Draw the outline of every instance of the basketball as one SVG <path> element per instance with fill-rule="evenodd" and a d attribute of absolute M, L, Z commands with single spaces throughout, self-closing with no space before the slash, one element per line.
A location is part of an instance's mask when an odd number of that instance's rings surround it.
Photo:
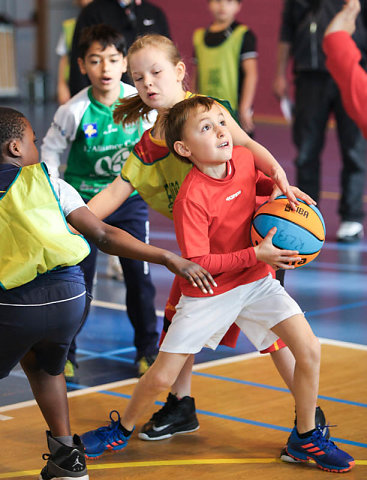
<path fill-rule="evenodd" d="M 299 199 L 300 202 L 295 211 L 291 209 L 288 199 L 284 196 L 280 196 L 271 202 L 266 202 L 259 207 L 253 218 L 251 229 L 251 241 L 254 246 L 258 245 L 267 234 L 272 227 L 276 227 L 277 231 L 273 238 L 273 243 L 277 248 L 289 250 L 297 250 L 302 260 L 292 263 L 296 268 L 305 265 L 315 259 L 319 253 L 325 241 L 325 224 L 322 216 L 319 210 L 314 206 L 310 205 Z"/>

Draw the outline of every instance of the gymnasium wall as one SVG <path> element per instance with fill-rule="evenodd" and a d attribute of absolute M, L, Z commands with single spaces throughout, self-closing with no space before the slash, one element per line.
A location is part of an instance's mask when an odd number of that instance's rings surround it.
<path fill-rule="evenodd" d="M 276 59 L 276 52 L 283 0 L 243 0 L 239 20 L 249 26 L 257 34 L 259 57 L 259 80 L 255 102 L 255 115 L 280 115 L 279 105 L 272 93 L 272 83 L 274 78 Z M 190 60 L 192 55 L 191 38 L 194 29 L 208 25 L 210 21 L 207 5 L 207 0 L 149 0 L 160 7 L 166 12 L 170 24 L 172 36 L 185 60 L 186 64 L 190 68 Z"/>
<path fill-rule="evenodd" d="M 277 41 L 283 0 L 243 0 L 239 20 L 253 29 L 258 39 L 259 63 L 259 80 L 255 102 L 255 115 L 280 115 L 279 106 L 272 93 L 272 84 L 274 76 Z M 16 37 L 17 53 L 16 57 L 18 82 L 20 89 L 21 96 L 27 97 L 29 71 L 35 70 L 35 25 L 28 24 L 36 8 L 36 0 L 0 0 L 0 12 L 24 25 L 16 30 Z M 206 0 L 149 0 L 160 7 L 167 13 L 173 38 L 180 50 L 190 71 L 190 64 L 192 53 L 191 39 L 194 28 L 208 25 L 210 21 Z M 76 15 L 78 11 L 73 0 L 44 0 L 47 7 L 47 36 L 45 40 L 47 53 L 47 73 L 48 97 L 54 98 L 55 94 L 58 63 L 58 58 L 55 52 L 56 45 L 61 29 L 61 22 L 66 18 Z"/>

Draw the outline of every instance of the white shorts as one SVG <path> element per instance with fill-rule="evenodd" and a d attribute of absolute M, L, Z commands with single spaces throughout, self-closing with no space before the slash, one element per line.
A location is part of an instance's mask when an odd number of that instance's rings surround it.
<path fill-rule="evenodd" d="M 282 321 L 294 315 L 303 313 L 298 305 L 288 294 L 276 279 L 270 275 L 252 283 L 240 286 L 222 294 L 209 297 L 190 297 L 182 295 L 176 307 L 176 313 L 159 350 L 171 353 L 198 353 L 204 346 L 215 349 L 231 325 L 235 322 L 258 350 L 266 349 L 274 343 L 278 338 L 270 329 Z"/>

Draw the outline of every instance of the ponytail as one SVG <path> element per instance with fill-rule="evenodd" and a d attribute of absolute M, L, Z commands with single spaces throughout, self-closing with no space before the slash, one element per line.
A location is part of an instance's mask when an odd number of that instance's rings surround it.
<path fill-rule="evenodd" d="M 115 123 L 117 124 L 121 123 L 124 128 L 129 124 L 135 123 L 141 119 L 148 120 L 148 115 L 153 109 L 146 105 L 142 100 L 138 94 L 136 94 L 124 98 L 120 98 L 113 112 L 113 118 Z"/>

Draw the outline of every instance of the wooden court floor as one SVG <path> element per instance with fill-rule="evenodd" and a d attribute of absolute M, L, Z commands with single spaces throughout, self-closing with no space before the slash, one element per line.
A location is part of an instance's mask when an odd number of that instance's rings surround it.
<path fill-rule="evenodd" d="M 99 459 L 88 463 L 90 480 L 150 480 L 191 479 L 212 480 L 235 479 L 314 480 L 330 478 L 334 474 L 321 471 L 312 464 L 291 465 L 280 462 L 278 458 L 280 450 L 286 441 L 293 422 L 294 405 L 290 393 L 286 390 L 269 357 L 254 353 L 198 365 L 193 378 L 193 393 L 199 415 L 200 429 L 196 432 L 157 442 L 144 442 L 133 436 L 126 450 L 116 453 L 107 453 Z M 331 436 L 341 448 L 347 450 L 356 460 L 356 465 L 352 471 L 343 475 L 344 479 L 367 480 L 367 349 L 340 344 L 336 345 L 324 344 L 322 348 L 322 362 L 319 405 L 323 408 L 330 424 L 336 426 L 331 428 Z M 0 411 L 2 438 L 0 468 L 0 479 L 13 479 L 37 478 L 44 463 L 41 456 L 45 451 L 45 424 L 34 402 L 25 402 L 16 406 L 2 407 Z M 107 423 L 109 411 L 113 409 L 122 410 L 136 383 L 135 379 L 70 393 L 70 411 L 73 430 L 80 433 Z M 136 429 L 150 417 L 150 411 Z M 164 395 L 159 399 L 164 402 Z"/>

